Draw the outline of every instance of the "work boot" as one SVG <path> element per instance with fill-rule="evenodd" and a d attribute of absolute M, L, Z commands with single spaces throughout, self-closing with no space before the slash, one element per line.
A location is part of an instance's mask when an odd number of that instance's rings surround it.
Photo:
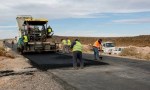
<path fill-rule="evenodd" d="M 78 70 L 78 67 L 73 67 L 74 70 Z"/>
<path fill-rule="evenodd" d="M 80 69 L 83 69 L 85 67 L 81 66 Z"/>
<path fill-rule="evenodd" d="M 98 60 L 96 58 L 92 60 Z"/>
<path fill-rule="evenodd" d="M 101 61 L 103 58 L 103 57 L 99 57 Z"/>

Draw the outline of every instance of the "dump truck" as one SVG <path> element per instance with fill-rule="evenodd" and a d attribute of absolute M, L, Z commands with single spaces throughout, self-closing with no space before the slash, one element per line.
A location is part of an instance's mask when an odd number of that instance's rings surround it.
<path fill-rule="evenodd" d="M 49 34 L 49 36 L 47 30 L 48 28 L 47 23 L 48 25 L 48 20 L 43 18 L 34 18 L 30 15 L 18 15 L 16 18 L 18 26 L 18 32 L 19 34 L 17 42 L 17 48 L 18 52 L 22 54 L 26 52 L 34 52 L 51 51 L 57 51 L 57 44 L 59 43 L 55 43 L 55 41 L 52 42 L 47 40 L 50 38 L 52 38 L 53 34 Z M 25 34 L 28 38 L 28 42 L 26 46 L 23 41 Z"/>

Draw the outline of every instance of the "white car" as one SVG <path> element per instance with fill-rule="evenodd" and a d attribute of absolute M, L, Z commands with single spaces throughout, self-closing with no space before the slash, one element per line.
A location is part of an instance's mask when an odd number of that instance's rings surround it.
<path fill-rule="evenodd" d="M 102 45 L 103 52 L 106 54 L 112 54 L 112 50 L 113 51 L 116 49 L 115 46 L 113 42 L 103 42 Z"/>
<path fill-rule="evenodd" d="M 117 48 L 113 51 L 112 50 L 112 54 L 117 54 L 117 55 L 121 53 L 123 49 L 124 48 L 119 47 L 115 47 Z"/>
<path fill-rule="evenodd" d="M 115 44 L 112 42 L 103 42 L 102 45 L 102 47 L 104 54 L 117 54 L 121 53 L 121 52 L 123 48 L 119 47 L 115 47 Z"/>

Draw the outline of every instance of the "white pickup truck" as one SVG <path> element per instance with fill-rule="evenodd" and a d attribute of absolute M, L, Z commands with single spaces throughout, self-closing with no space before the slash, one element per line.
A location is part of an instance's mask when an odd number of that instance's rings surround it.
<path fill-rule="evenodd" d="M 103 42 L 102 45 L 102 47 L 104 54 L 117 54 L 121 53 L 122 49 L 121 47 L 115 47 L 115 44 L 112 42 Z"/>

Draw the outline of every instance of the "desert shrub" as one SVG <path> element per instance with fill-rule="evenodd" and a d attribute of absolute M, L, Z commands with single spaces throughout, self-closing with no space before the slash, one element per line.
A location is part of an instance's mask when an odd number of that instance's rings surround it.
<path fill-rule="evenodd" d="M 86 45 L 91 44 L 92 44 L 97 40 L 100 38 L 103 39 L 104 43 L 106 41 L 111 41 L 115 43 L 117 47 L 118 46 L 130 46 L 128 45 L 135 46 L 140 46 L 141 47 L 150 46 L 150 38 L 149 40 L 150 36 L 150 35 L 140 35 L 142 36 L 128 37 L 72 37 L 58 36 L 54 36 L 53 38 L 58 41 L 61 42 L 59 41 L 63 38 L 64 39 L 68 38 L 72 41 L 77 38 L 81 41 L 81 43 Z"/>
<path fill-rule="evenodd" d="M 143 58 L 143 54 L 138 52 L 137 51 L 135 47 L 129 47 L 131 48 L 127 48 L 123 49 L 123 51 L 118 55 L 123 56 L 129 56 L 141 59 Z"/>
<path fill-rule="evenodd" d="M 143 54 L 141 53 L 136 53 L 134 57 L 141 59 L 143 59 Z"/>
<path fill-rule="evenodd" d="M 83 52 L 91 52 L 92 51 L 92 47 L 89 45 L 83 45 Z"/>
<path fill-rule="evenodd" d="M 150 52 L 144 56 L 144 59 L 149 60 L 150 60 Z"/>
<path fill-rule="evenodd" d="M 8 53 L 8 52 L 4 55 L 7 57 L 14 59 L 15 57 L 15 55 L 11 53 Z"/>
<path fill-rule="evenodd" d="M 132 47 L 128 48 L 123 49 L 123 50 L 120 54 L 120 56 L 135 56 L 137 53 L 136 48 Z"/>
<path fill-rule="evenodd" d="M 2 47 L 0 47 L 0 56 L 5 56 L 5 52 L 6 53 L 4 48 Z"/>
<path fill-rule="evenodd" d="M 15 59 L 15 55 L 11 53 L 6 51 L 5 48 L 1 47 L 0 48 L 0 56 L 3 56 L 8 57 L 13 59 L 14 57 Z"/>

